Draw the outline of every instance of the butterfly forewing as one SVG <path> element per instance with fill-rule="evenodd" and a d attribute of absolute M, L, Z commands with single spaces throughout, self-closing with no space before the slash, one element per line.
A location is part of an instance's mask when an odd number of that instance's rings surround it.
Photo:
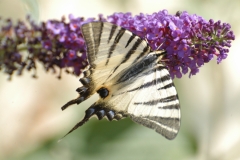
<path fill-rule="evenodd" d="M 131 33 L 131 32 L 113 24 L 105 22 L 92 22 L 82 26 L 82 32 L 86 42 L 89 62 L 92 68 L 94 68 L 94 73 L 92 74 L 92 78 L 99 81 L 102 80 L 101 82 L 103 83 L 109 79 L 110 79 L 117 75 L 121 71 L 132 64 L 138 61 L 145 55 L 149 53 L 150 48 L 145 41 L 141 39 L 137 36 Z"/>
<path fill-rule="evenodd" d="M 171 139 L 175 138 L 180 127 L 180 106 L 176 90 L 171 79 L 168 71 L 165 66 L 161 63 L 161 59 L 158 55 L 165 53 L 164 51 L 160 52 L 160 51 L 150 53 L 150 48 L 146 41 L 135 35 L 131 32 L 120 27 L 107 22 L 91 22 L 82 26 L 82 33 L 86 42 L 88 58 L 90 66 L 89 71 L 89 75 L 85 77 L 86 84 L 81 81 L 84 85 L 78 91 L 80 95 L 78 98 L 69 102 L 63 106 L 64 110 L 68 106 L 75 103 L 80 103 L 92 95 L 97 92 L 100 96 L 99 100 L 92 105 L 86 112 L 84 119 L 77 124 L 69 133 L 85 123 L 91 116 L 96 114 L 100 120 L 105 116 L 110 120 L 115 119 L 119 120 L 123 117 L 130 117 L 133 121 L 155 130 L 166 138 Z"/>

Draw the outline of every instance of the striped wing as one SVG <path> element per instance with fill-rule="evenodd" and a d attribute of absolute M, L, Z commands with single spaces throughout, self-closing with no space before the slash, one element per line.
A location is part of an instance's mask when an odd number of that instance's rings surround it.
<path fill-rule="evenodd" d="M 150 52 L 150 48 L 146 42 L 140 38 L 129 31 L 120 27 L 107 22 L 91 22 L 93 23 L 84 24 L 82 27 L 82 32 L 86 43 L 88 54 L 88 58 L 92 71 L 94 71 L 91 76 L 92 80 L 96 83 L 97 87 L 108 80 L 110 80 L 114 77 L 121 71 L 132 64 L 139 61 L 142 57 Z"/>
<path fill-rule="evenodd" d="M 106 117 L 110 120 L 114 119 L 118 120 L 124 117 L 129 117 L 134 121 L 145 126 L 153 129 L 168 139 L 173 139 L 177 134 L 180 127 L 180 106 L 176 90 L 167 70 L 161 62 L 161 56 L 166 52 L 155 52 L 149 53 L 150 48 L 146 42 L 130 32 L 118 26 L 105 22 L 94 22 L 83 25 L 82 32 L 86 41 L 90 66 L 89 70 L 85 72 L 84 78 L 79 79 L 84 85 L 76 90 L 79 92 L 79 97 L 69 102 L 62 107 L 63 110 L 72 104 L 80 103 L 95 93 L 98 93 L 100 97 L 98 101 L 88 108 L 86 111 L 85 117 L 68 132 L 68 134 L 81 126 L 90 119 L 93 115 L 97 115 L 98 119 Z"/>
<path fill-rule="evenodd" d="M 128 113 L 130 114 L 130 118 L 134 121 L 152 129 L 161 134 L 168 139 L 174 139 L 176 136 L 180 128 L 180 107 L 177 93 L 173 83 L 170 77 L 167 69 L 163 67 L 158 67 L 149 75 L 144 79 L 144 83 L 140 85 L 139 89 L 134 91 L 135 94 L 128 108 Z"/>
<path fill-rule="evenodd" d="M 131 80 L 126 80 L 127 82 L 122 81 L 119 87 L 117 83 L 111 87 L 117 88 L 111 96 L 111 99 L 107 102 L 103 100 L 98 101 L 98 105 L 106 108 L 110 108 L 116 113 L 122 113 L 127 115 L 134 121 L 142 125 L 150 128 L 161 134 L 168 139 L 174 139 L 179 131 L 180 125 L 180 107 L 177 93 L 172 80 L 167 69 L 160 64 L 156 64 L 152 63 L 155 65 L 148 69 L 143 72 L 139 73 L 136 77 Z"/>

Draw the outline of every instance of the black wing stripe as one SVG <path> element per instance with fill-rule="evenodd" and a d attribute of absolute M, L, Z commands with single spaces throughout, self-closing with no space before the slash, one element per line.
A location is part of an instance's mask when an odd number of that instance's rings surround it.
<path fill-rule="evenodd" d="M 91 66 L 91 67 L 95 68 L 96 66 L 95 62 L 99 47 L 101 39 L 103 27 L 104 23 L 94 22 L 93 23 L 89 23 L 82 25 L 81 31 L 82 31 L 83 36 L 85 40 L 85 43 L 87 47 L 88 55 L 88 59 Z"/>
<path fill-rule="evenodd" d="M 139 56 L 132 62 L 135 63 L 136 62 L 147 53 L 149 53 L 151 49 L 150 50 L 150 46 L 147 45 L 143 50 L 144 51 L 139 54 Z"/>
<path fill-rule="evenodd" d="M 173 96 L 168 96 L 168 97 L 155 100 L 151 100 L 146 102 L 134 102 L 134 105 L 152 105 L 150 106 L 154 105 L 157 105 L 158 103 L 162 103 L 174 101 L 178 99 L 177 96 L 178 95 L 171 95 Z"/>
<path fill-rule="evenodd" d="M 155 121 L 160 124 L 167 126 L 169 126 L 169 124 L 176 124 L 176 126 L 171 126 L 174 128 L 178 128 L 178 123 L 177 125 L 176 121 L 179 122 L 180 122 L 180 119 L 175 117 L 165 117 L 151 116 L 146 116 L 148 117 L 144 117 L 142 118 L 147 118 L 151 120 Z"/>
<path fill-rule="evenodd" d="M 137 38 L 137 40 L 130 50 L 128 52 L 121 63 L 121 64 L 126 62 L 131 56 L 134 52 L 135 53 L 136 50 L 142 42 L 143 40 L 139 38 Z"/>
<path fill-rule="evenodd" d="M 160 88 L 157 89 L 159 90 L 163 90 L 173 87 L 175 85 L 172 83 L 169 84 L 164 86 Z"/>
<path fill-rule="evenodd" d="M 145 83 L 140 86 L 127 91 L 128 92 L 136 91 L 137 90 L 150 87 L 156 85 L 158 83 L 162 83 L 168 80 L 170 80 L 170 77 L 167 75 L 160 78 L 156 79 L 155 79 L 150 82 Z M 166 86 L 168 86 L 167 84 Z M 172 83 L 171 84 L 172 86 Z"/>
<path fill-rule="evenodd" d="M 179 103 L 176 104 L 163 106 L 164 107 L 157 107 L 160 109 L 179 109 L 180 108 Z"/>
<path fill-rule="evenodd" d="M 132 34 L 127 43 L 125 47 L 126 49 L 128 46 L 136 36 L 133 34 Z"/>
<path fill-rule="evenodd" d="M 114 34 L 116 30 L 117 26 L 116 25 L 112 25 L 112 27 L 109 35 L 108 42 L 109 43 L 112 38 L 112 37 Z"/>
<path fill-rule="evenodd" d="M 124 58 L 118 66 L 116 66 L 113 72 L 113 73 L 124 63 L 130 58 L 133 53 L 134 55 L 134 53 L 140 44 L 141 44 L 142 40 L 139 38 L 138 38 L 134 45 L 132 47 L 125 56 Z M 129 40 L 133 37 L 131 36 Z"/>
<path fill-rule="evenodd" d="M 112 54 L 116 47 L 119 41 L 125 32 L 126 30 L 122 28 L 121 28 L 117 34 L 114 40 L 114 42 L 111 46 L 108 52 L 108 55 L 107 60 L 105 65 L 107 66 L 109 62 L 109 58 L 110 59 Z M 111 37 L 111 34 L 110 35 Z"/>
<path fill-rule="evenodd" d="M 161 102 L 169 102 L 173 101 L 177 99 L 177 95 L 171 95 L 173 96 L 169 96 L 165 98 L 163 98 L 162 97 Z"/>
<path fill-rule="evenodd" d="M 94 41 L 96 48 L 94 48 L 98 50 L 97 51 L 95 54 L 97 55 L 99 46 L 101 42 L 101 39 L 103 27 L 103 23 L 100 23 L 99 29 L 100 31 L 98 36 L 94 37 Z M 96 31 L 95 33 L 97 33 Z M 93 32 L 94 32 L 94 31 L 93 30 Z"/>

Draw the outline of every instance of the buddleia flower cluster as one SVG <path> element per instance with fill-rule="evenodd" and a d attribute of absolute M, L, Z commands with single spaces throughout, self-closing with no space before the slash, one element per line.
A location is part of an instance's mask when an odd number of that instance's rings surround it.
<path fill-rule="evenodd" d="M 153 50 L 162 49 L 167 51 L 167 54 L 163 61 L 164 61 L 169 69 L 172 78 L 176 77 L 181 78 L 183 73 L 184 74 L 189 72 L 189 76 L 194 75 L 199 72 L 199 67 L 203 66 L 205 62 L 206 63 L 213 59 L 215 55 L 217 58 L 217 64 L 227 57 L 228 50 L 231 46 L 231 41 L 235 39 L 234 35 L 229 24 L 225 23 L 221 23 L 221 21 L 214 22 L 212 19 L 208 21 L 204 20 L 202 17 L 195 15 L 191 15 L 185 11 L 183 12 L 179 12 L 175 15 L 169 15 L 166 9 L 157 13 L 154 13 L 150 15 L 142 14 L 132 17 L 130 13 L 122 14 L 124 13 L 118 13 L 108 17 L 108 21 L 123 27 L 129 30 L 138 35 L 142 38 L 147 40 Z"/>
<path fill-rule="evenodd" d="M 120 26 L 132 32 L 148 42 L 152 50 L 166 50 L 167 54 L 162 60 L 168 68 L 172 78 L 181 78 L 183 74 L 189 73 L 189 76 L 194 75 L 199 72 L 199 68 L 211 60 L 216 57 L 218 63 L 227 58 L 227 55 L 231 46 L 231 42 L 235 39 L 231 26 L 227 23 L 221 23 L 221 21 L 205 20 L 200 16 L 192 15 L 187 12 L 178 12 L 174 15 L 170 15 L 166 9 L 152 14 L 141 14 L 134 16 L 130 13 L 115 13 L 106 17 L 100 14 L 97 18 L 90 18 L 86 19 L 82 17 L 75 18 L 73 15 L 69 15 L 68 21 L 63 17 L 60 21 L 56 20 L 49 20 L 40 24 L 36 24 L 28 17 L 26 22 L 19 21 L 15 26 L 10 19 L 5 20 L 1 20 L 0 39 L 0 68 L 11 77 L 14 72 L 20 75 L 26 70 L 37 70 L 36 62 L 40 62 L 46 71 L 52 70 L 54 73 L 58 70 L 60 79 L 63 68 L 66 72 L 79 76 L 88 65 L 87 56 L 87 52 L 84 40 L 81 31 L 82 24 L 95 21 L 107 21 Z"/>

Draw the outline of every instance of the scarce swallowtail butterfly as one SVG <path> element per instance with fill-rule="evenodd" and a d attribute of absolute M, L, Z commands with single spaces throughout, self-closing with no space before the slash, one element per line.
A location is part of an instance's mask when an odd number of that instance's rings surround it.
<path fill-rule="evenodd" d="M 146 41 L 129 31 L 116 25 L 106 22 L 93 22 L 82 25 L 82 32 L 87 48 L 88 59 L 90 66 L 88 70 L 84 72 L 84 77 L 79 80 L 84 85 L 76 90 L 79 94 L 79 97 L 66 103 L 62 108 L 62 110 L 73 104 L 78 104 L 84 101 L 97 92 L 99 95 L 99 100 L 90 106 L 85 112 L 85 117 L 70 130 L 66 135 L 70 133 L 85 123 L 94 115 L 96 115 L 100 121 L 104 116 L 109 120 L 119 120 L 125 117 L 129 117 L 135 122 L 152 129 L 159 133 L 168 139 L 174 139 L 179 131 L 180 125 L 180 108 L 178 96 L 172 80 L 167 69 L 161 59 L 167 53 L 164 51 L 151 51 L 150 47 Z"/>

